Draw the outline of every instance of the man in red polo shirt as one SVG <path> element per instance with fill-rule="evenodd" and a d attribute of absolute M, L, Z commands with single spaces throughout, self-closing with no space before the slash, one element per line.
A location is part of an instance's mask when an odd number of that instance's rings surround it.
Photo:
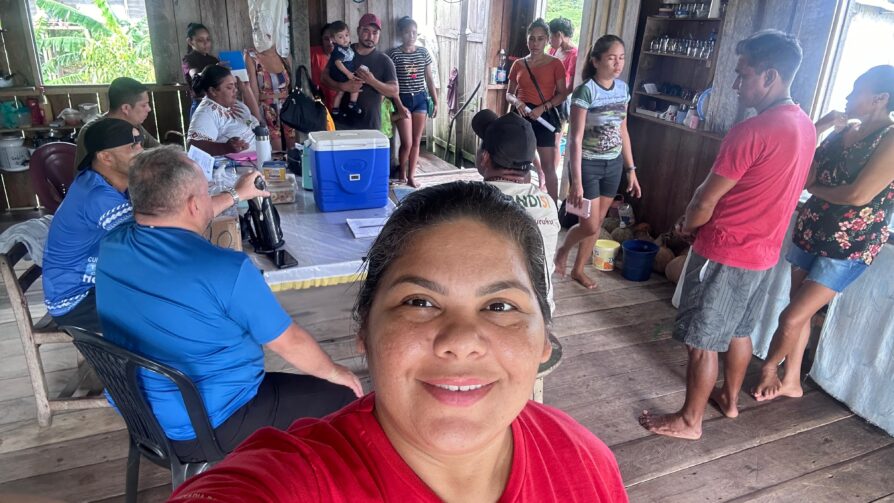
<path fill-rule="evenodd" d="M 696 236 L 685 275 L 682 296 L 673 336 L 686 344 L 689 353 L 686 398 L 682 409 L 676 413 L 656 416 L 644 411 L 639 422 L 653 433 L 688 439 L 699 439 L 702 433 L 702 420 L 708 400 L 713 400 L 727 417 L 737 417 L 738 411 L 736 402 L 752 352 L 751 335 L 756 323 L 756 315 L 767 295 L 771 269 L 777 262 L 790 218 L 802 191 L 814 155 L 815 129 L 810 119 L 790 97 L 790 84 L 801 62 L 802 53 L 799 43 L 792 35 L 767 29 L 738 43 L 735 89 L 741 106 L 755 109 L 759 114 L 733 127 L 724 139 L 711 173 L 696 191 L 678 228 L 681 233 Z M 718 352 L 723 352 L 725 380 L 722 388 L 714 388 L 718 372 Z"/>

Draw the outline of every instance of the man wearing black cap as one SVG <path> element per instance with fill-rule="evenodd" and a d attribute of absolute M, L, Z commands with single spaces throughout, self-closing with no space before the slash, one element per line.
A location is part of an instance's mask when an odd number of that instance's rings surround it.
<path fill-rule="evenodd" d="M 52 221 L 45 250 L 42 278 L 46 305 L 49 313 L 59 325 L 72 325 L 98 332 L 102 331 L 97 314 L 94 287 L 100 240 L 110 231 L 122 223 L 132 219 L 132 207 L 127 190 L 129 169 L 132 158 L 143 150 L 140 130 L 128 121 L 114 118 L 104 118 L 94 122 L 84 135 L 85 158 L 78 167 L 78 174 Z M 247 199 L 260 193 L 252 184 L 255 174 L 243 177 L 235 188 L 214 197 L 214 213 L 219 213 L 239 199 Z"/>
<path fill-rule="evenodd" d="M 147 86 L 134 79 L 126 77 L 118 77 L 111 82 L 108 89 L 109 111 L 84 125 L 79 132 L 77 140 L 77 148 L 75 160 L 75 169 L 79 168 L 87 154 L 84 139 L 89 128 L 98 120 L 105 118 L 114 118 L 124 120 L 128 122 L 139 130 L 142 138 L 141 143 L 143 148 L 153 148 L 161 144 L 141 125 L 152 110 Z"/>
<path fill-rule="evenodd" d="M 551 310 L 555 311 L 551 278 L 555 266 L 552 258 L 555 254 L 560 227 L 556 205 L 552 198 L 530 182 L 530 175 L 536 150 L 536 138 L 529 122 L 515 114 L 507 114 L 498 118 L 493 111 L 486 109 L 478 112 L 472 119 L 472 127 L 478 137 L 482 139 L 476 160 L 476 167 L 486 182 L 492 184 L 523 207 L 536 222 L 543 238 L 549 280 L 548 301 Z"/>

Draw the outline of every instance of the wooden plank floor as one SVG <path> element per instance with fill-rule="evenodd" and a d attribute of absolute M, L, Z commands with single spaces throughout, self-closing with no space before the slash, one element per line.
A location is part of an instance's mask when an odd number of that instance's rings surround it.
<path fill-rule="evenodd" d="M 563 363 L 545 380 L 545 402 L 568 412 L 610 446 L 619 462 L 632 502 L 758 501 L 865 502 L 894 500 L 894 439 L 851 413 L 847 408 L 808 383 L 804 398 L 758 403 L 743 393 L 739 400 L 741 415 L 735 420 L 724 419 L 716 409 L 708 407 L 702 440 L 691 442 L 654 436 L 640 427 L 636 419 L 641 410 L 672 411 L 681 405 L 685 390 L 686 353 L 683 346 L 670 338 L 675 311 L 670 302 L 674 287 L 658 275 L 643 283 L 628 282 L 616 273 L 589 272 L 601 281 L 598 290 L 587 290 L 563 279 L 555 283 L 557 310 L 553 330 L 565 349 Z M 50 429 L 37 427 L 31 388 L 5 289 L 0 292 L 0 503 L 26 501 L 96 501 L 122 501 L 128 437 L 122 421 L 111 408 L 57 414 Z M 312 332 L 335 359 L 358 369 L 364 364 L 357 352 L 350 312 L 357 285 L 342 285 L 325 288 L 277 293 L 278 300 L 299 323 Z M 164 501 L 171 491 L 168 471 L 143 460 L 141 476 L 141 502 Z M 76 364 L 73 348 L 61 346 L 44 349 L 51 390 L 59 389 Z M 34 314 L 42 314 L 40 285 L 28 295 Z M 269 355 L 267 368 L 279 370 L 288 367 L 281 359 Z M 760 362 L 754 359 L 745 386 L 753 383 Z"/>

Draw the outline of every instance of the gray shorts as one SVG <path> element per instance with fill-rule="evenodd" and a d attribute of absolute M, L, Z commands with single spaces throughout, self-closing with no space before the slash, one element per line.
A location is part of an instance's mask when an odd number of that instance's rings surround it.
<path fill-rule="evenodd" d="M 581 159 L 581 180 L 585 198 L 591 200 L 601 197 L 613 197 L 617 195 L 623 173 L 623 160 L 620 154 L 615 159 L 605 160 L 601 160 Z"/>
<path fill-rule="evenodd" d="M 684 274 L 682 294 L 673 332 L 674 338 L 694 348 L 717 352 L 726 352 L 733 337 L 749 337 L 756 327 L 758 310 L 763 306 L 767 296 L 772 270 L 756 271 L 728 266 L 709 260 L 691 251 L 691 256 Z"/>

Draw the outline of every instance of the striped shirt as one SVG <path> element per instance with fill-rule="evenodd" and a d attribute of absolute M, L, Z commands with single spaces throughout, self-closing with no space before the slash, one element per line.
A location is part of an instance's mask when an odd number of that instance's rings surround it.
<path fill-rule="evenodd" d="M 425 67 L 432 64 L 432 59 L 426 48 L 417 45 L 415 52 L 404 52 L 401 47 L 396 47 L 392 49 L 387 53 L 394 63 L 399 83 L 400 93 L 418 93 L 426 90 L 425 73 Z"/>

